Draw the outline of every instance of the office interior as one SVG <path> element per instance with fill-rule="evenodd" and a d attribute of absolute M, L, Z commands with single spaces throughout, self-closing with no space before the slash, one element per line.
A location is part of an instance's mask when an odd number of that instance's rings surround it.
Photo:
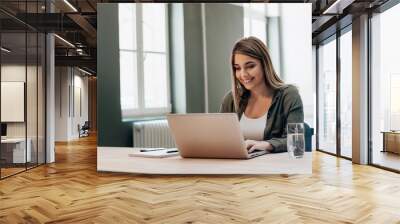
<path fill-rule="evenodd" d="M 69 6 L 57 1 L 1 1 L 1 58 L 1 127 L 2 141 L 0 153 L 1 157 L 0 174 L 1 179 L 20 173 L 41 165 L 55 162 L 55 144 L 76 140 L 90 132 L 96 133 L 96 77 L 95 48 L 96 42 L 91 38 L 96 31 L 87 37 L 81 34 L 82 28 L 77 24 L 72 24 L 70 19 L 63 23 L 70 23 L 64 27 L 59 16 L 61 12 L 65 11 Z M 50 12 L 56 15 L 51 21 L 47 16 Z M 85 6 L 90 8 L 90 4 Z M 73 39 L 68 41 L 68 37 Z"/>
<path fill-rule="evenodd" d="M 165 20 L 158 20 L 169 43 L 156 53 L 166 55 L 159 67 L 166 66 L 166 71 L 156 71 L 166 76 L 157 88 L 168 92 L 165 107 L 167 111 L 188 113 L 199 112 L 217 112 L 221 97 L 230 87 L 230 83 L 212 76 L 216 72 L 229 73 L 229 68 L 212 67 L 212 62 L 221 60 L 210 56 L 208 67 L 204 68 L 204 52 L 213 52 L 214 57 L 225 57 L 229 55 L 217 50 L 218 42 L 207 44 L 203 42 L 213 30 L 203 34 L 200 29 L 207 21 L 201 13 L 224 15 L 239 22 L 240 26 L 225 29 L 240 29 L 243 35 L 254 35 L 265 41 L 270 48 L 275 67 L 284 80 L 297 85 L 303 98 L 306 122 L 314 129 L 313 144 L 313 155 L 317 158 L 330 158 L 329 162 L 318 163 L 317 173 L 328 170 L 330 175 L 337 175 L 344 178 L 359 170 L 358 163 L 368 168 L 364 177 L 376 174 L 389 175 L 377 182 L 386 183 L 396 178 L 400 170 L 400 104 L 396 97 L 400 92 L 400 69 L 396 60 L 400 45 L 397 41 L 400 36 L 396 25 L 400 19 L 400 3 L 395 0 L 346 1 L 342 0 L 291 1 L 286 10 L 282 7 L 271 7 L 269 12 L 263 6 L 246 3 L 218 4 L 165 4 Z M 133 88 L 123 87 L 120 52 L 116 32 L 121 34 L 118 13 L 118 1 L 96 0 L 81 1 L 77 0 L 3 0 L 0 4 L 1 127 L 2 141 L 0 148 L 0 186 L 7 186 L 8 182 L 38 174 L 43 169 L 50 173 L 57 169 L 57 163 L 62 162 L 62 171 L 74 166 L 84 169 L 94 169 L 96 162 L 96 146 L 132 147 L 135 143 L 133 126 L 135 122 L 129 109 L 131 100 L 122 98 L 124 89 L 130 94 Z M 302 7 L 302 3 L 308 3 L 311 23 L 303 25 L 311 27 L 310 39 L 301 39 L 293 33 L 289 36 L 297 43 L 311 42 L 310 54 L 311 62 L 304 62 L 306 74 L 296 75 L 296 67 L 284 66 L 284 60 L 291 60 L 296 63 L 304 58 L 283 47 L 284 40 L 280 35 L 284 32 L 292 32 L 280 18 L 286 12 L 299 22 L 303 16 L 297 9 Z M 377 210 L 383 213 L 388 223 L 398 221 L 398 215 L 388 210 Z M 191 44 L 175 34 L 181 32 L 181 28 L 189 38 L 197 38 L 199 45 Z M 117 180 L 135 178 L 135 176 L 120 177 L 107 174 L 103 177 Z M 177 58 L 186 56 L 185 64 L 168 61 L 173 57 Z M 344 214 L 335 221 L 356 222 Z M 139 120 L 159 120 L 160 116 L 151 114 L 147 117 Z M 298 44 L 293 47 L 307 52 L 307 45 Z M 338 174 L 332 171 L 340 168 L 351 174 Z M 244 15 L 239 18 L 232 15 L 232 9 Z M 86 122 L 88 137 L 81 137 Z M 229 35 L 231 43 L 242 35 Z M 81 166 L 71 158 L 90 163 Z M 209 20 L 209 27 L 214 28 L 215 21 Z M 331 189 L 333 183 L 328 183 L 326 189 Z M 286 1 L 267 1 L 271 3 L 281 3 Z M 92 151 L 89 155 L 79 153 Z M 389 190 L 397 189 L 394 184 Z M 115 13 L 113 17 L 103 16 Z M 90 143 L 90 149 L 83 148 Z M 207 182 L 207 176 L 201 182 Z M 348 190 L 347 184 L 343 189 Z"/>

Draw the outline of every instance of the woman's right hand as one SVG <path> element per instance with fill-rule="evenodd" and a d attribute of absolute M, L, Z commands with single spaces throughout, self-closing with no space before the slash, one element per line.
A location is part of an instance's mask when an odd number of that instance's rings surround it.
<path fill-rule="evenodd" d="M 253 146 L 257 144 L 258 141 L 249 139 L 245 140 L 244 142 L 246 145 L 247 152 L 248 150 L 250 154 L 251 153 L 250 149 L 254 147 Z"/>
<path fill-rule="evenodd" d="M 269 153 L 272 149 L 272 145 L 269 142 L 265 141 L 246 140 L 245 140 L 246 148 L 247 149 L 249 153 L 251 153 L 256 150 L 264 150 Z"/>
<path fill-rule="evenodd" d="M 246 149 L 248 150 L 252 148 L 257 142 L 258 141 L 247 139 L 249 140 L 245 140 Z"/>

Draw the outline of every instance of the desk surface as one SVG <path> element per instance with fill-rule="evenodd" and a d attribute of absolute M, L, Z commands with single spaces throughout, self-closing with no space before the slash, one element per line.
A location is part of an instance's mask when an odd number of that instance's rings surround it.
<path fill-rule="evenodd" d="M 396 131 L 398 130 L 394 131 L 381 131 L 381 133 L 388 134 L 400 134 L 400 131 Z"/>
<path fill-rule="evenodd" d="M 268 154 L 248 160 L 226 159 L 195 159 L 181 158 L 180 156 L 164 158 L 154 158 L 130 157 L 127 155 L 135 151 L 135 149 L 126 147 L 97 147 L 97 170 L 101 171 L 122 172 L 148 174 L 312 174 L 312 152 L 306 152 L 303 158 L 299 159 L 290 158 L 287 153 Z"/>
<path fill-rule="evenodd" d="M 5 139 L 1 139 L 1 143 L 18 143 L 23 142 L 27 139 L 23 138 L 7 138 Z M 30 138 L 29 138 L 26 140 L 30 141 Z"/>

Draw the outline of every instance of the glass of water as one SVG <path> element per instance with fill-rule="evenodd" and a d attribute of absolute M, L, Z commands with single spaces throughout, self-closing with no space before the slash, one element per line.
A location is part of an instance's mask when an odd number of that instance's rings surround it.
<path fill-rule="evenodd" d="M 304 129 L 304 124 L 302 123 L 288 123 L 287 126 L 287 149 L 290 156 L 294 158 L 302 158 L 304 154 L 305 148 L 305 143 L 304 136 L 305 132 Z"/>

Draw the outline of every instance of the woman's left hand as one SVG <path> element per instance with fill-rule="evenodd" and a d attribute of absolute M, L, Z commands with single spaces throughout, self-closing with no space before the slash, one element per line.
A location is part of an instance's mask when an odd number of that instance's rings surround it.
<path fill-rule="evenodd" d="M 246 149 L 247 147 L 249 153 L 253 152 L 255 150 L 264 150 L 268 152 L 270 152 L 273 148 L 271 144 L 269 142 L 265 141 L 245 140 L 246 145 Z"/>

